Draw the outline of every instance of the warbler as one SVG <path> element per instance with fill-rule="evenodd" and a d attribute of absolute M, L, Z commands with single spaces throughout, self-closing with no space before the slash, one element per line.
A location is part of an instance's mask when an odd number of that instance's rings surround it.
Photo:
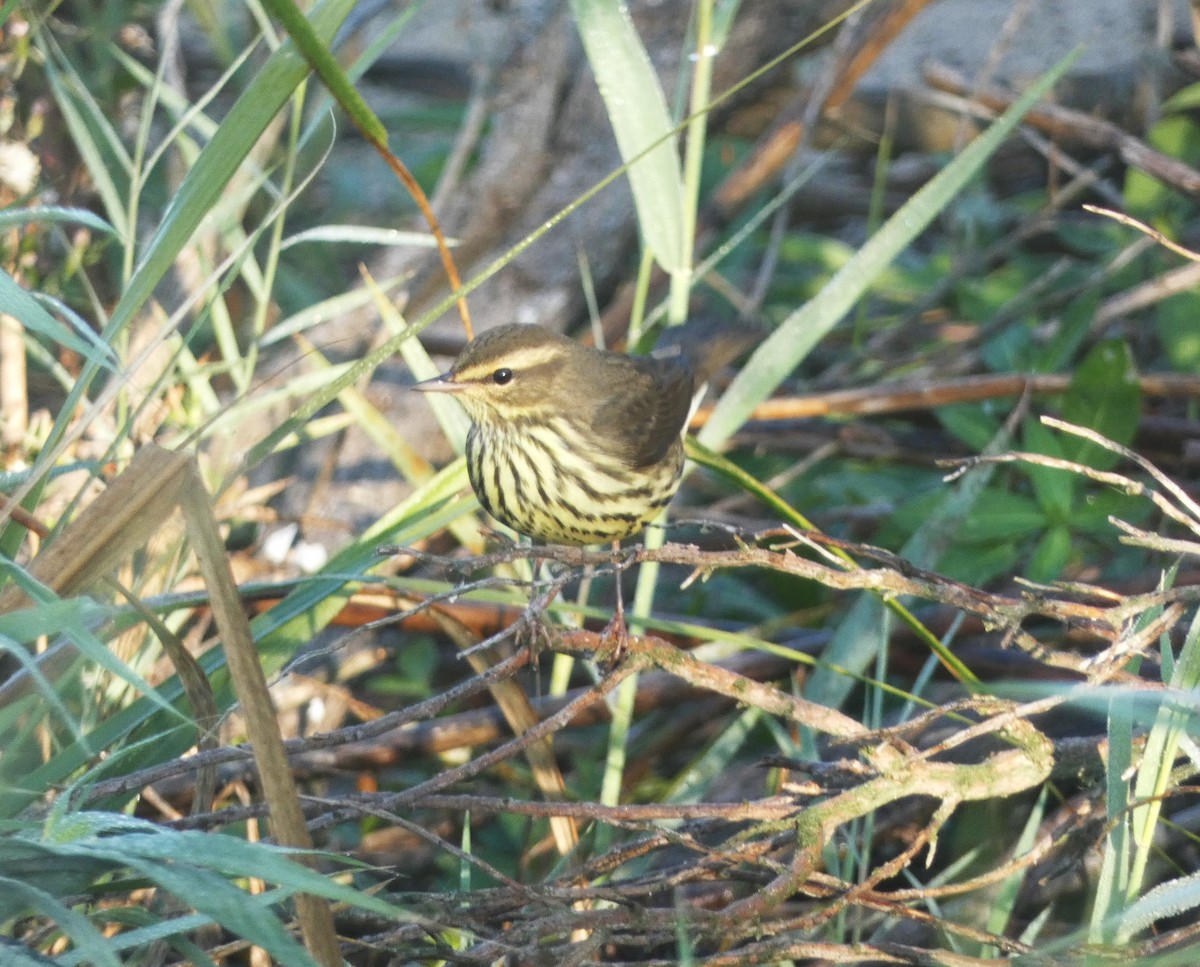
<path fill-rule="evenodd" d="M 508 324 L 489 329 L 467 345 L 446 373 L 413 386 L 417 391 L 453 394 L 472 420 L 466 446 L 468 474 L 474 491 L 489 514 L 519 533 L 547 543 L 585 545 L 619 541 L 642 531 L 672 499 L 679 487 L 684 465 L 683 437 L 700 380 L 743 348 L 747 340 L 708 335 L 695 347 L 698 324 L 674 337 L 669 356 L 633 356 L 585 346 L 537 325 Z"/>

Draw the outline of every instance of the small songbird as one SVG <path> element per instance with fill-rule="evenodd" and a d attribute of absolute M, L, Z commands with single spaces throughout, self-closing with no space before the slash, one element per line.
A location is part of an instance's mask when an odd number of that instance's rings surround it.
<path fill-rule="evenodd" d="M 711 373 L 757 341 L 761 332 L 716 328 L 705 318 L 671 329 L 660 356 L 634 356 L 591 348 L 536 325 L 509 324 L 493 328 L 468 343 L 447 373 L 414 385 L 414 390 L 454 394 L 472 420 L 466 443 L 468 477 L 481 504 L 495 518 L 523 535 L 548 543 L 583 545 L 618 542 L 641 532 L 666 507 L 679 488 L 684 466 L 684 434 L 697 394 Z M 625 641 L 623 605 L 618 581 L 614 616 L 603 636 Z"/>
<path fill-rule="evenodd" d="M 693 400 L 696 376 L 685 355 L 664 358 L 633 356 L 591 348 L 536 325 L 510 324 L 490 329 L 468 344 L 447 373 L 414 386 L 418 391 L 453 393 L 472 419 L 466 447 L 468 475 L 481 504 L 495 518 L 524 535 L 550 543 L 582 545 L 616 541 L 638 534 L 668 503 L 679 488 L 684 462 L 683 435 Z"/>

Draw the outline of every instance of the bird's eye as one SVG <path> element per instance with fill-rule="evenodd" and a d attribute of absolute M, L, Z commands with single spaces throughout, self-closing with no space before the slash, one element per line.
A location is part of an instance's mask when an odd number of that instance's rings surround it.
<path fill-rule="evenodd" d="M 513 378 L 513 373 L 511 369 L 507 368 L 499 368 L 492 375 L 492 379 L 495 384 L 503 386 L 509 383 Z"/>

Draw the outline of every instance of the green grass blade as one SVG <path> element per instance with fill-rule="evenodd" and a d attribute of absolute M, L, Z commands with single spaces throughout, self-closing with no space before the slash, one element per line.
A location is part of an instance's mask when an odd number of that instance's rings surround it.
<path fill-rule="evenodd" d="M 1134 800 L 1138 802 L 1131 814 L 1131 828 L 1136 849 L 1126 890 L 1126 901 L 1134 900 L 1142 889 L 1154 843 L 1154 836 L 1180 744 L 1194 720 L 1191 709 L 1175 707 L 1168 694 L 1158 711 L 1155 722 L 1147 738 L 1143 759 L 1138 771 L 1134 787 Z M 1192 694 L 1200 682 L 1200 615 L 1196 615 L 1191 624 L 1168 683 L 1171 690 L 1182 695 Z"/>
<path fill-rule="evenodd" d="M 92 96 L 85 81 L 73 67 L 48 31 L 39 28 L 33 35 L 45 58 L 46 76 L 71 135 L 73 143 L 80 153 L 110 221 L 124 245 L 131 245 L 134 233 L 126 203 L 132 172 L 132 160 L 121 137 L 114 129 L 107 115 Z"/>
<path fill-rule="evenodd" d="M 177 258 L 221 200 L 265 130 L 310 72 L 308 62 L 288 42 L 273 52 L 250 82 L 187 173 L 128 282 L 105 327 L 102 339 L 111 345 L 153 298 L 156 288 L 174 267 Z M 83 431 L 88 421 L 76 419 L 76 411 L 87 395 L 102 364 L 93 352 L 60 408 L 54 425 L 44 442 L 25 491 L 14 495 L 18 501 L 36 501 L 47 472 L 62 455 L 69 440 Z M 311 23 L 318 37 L 331 39 L 354 5 L 354 0 L 324 0 L 312 10 Z M 13 556 L 24 530 L 8 525 L 0 535 L 0 552 Z M 120 216 L 119 206 L 109 214 L 115 219 Z"/>
<path fill-rule="evenodd" d="M 224 191 L 269 124 L 309 73 L 309 65 L 292 44 L 285 44 L 272 53 L 256 77 L 248 85 L 184 179 L 112 313 L 104 333 L 109 343 L 140 313 L 180 253 L 221 198 Z M 43 469 L 57 457 L 57 446 L 77 405 L 96 375 L 96 365 L 87 366 L 60 412 L 60 418 L 38 462 Z M 318 37 L 331 38 L 354 5 L 354 0 L 325 0 L 313 9 L 310 20 Z"/>
<path fill-rule="evenodd" d="M 263 0 L 264 4 L 282 23 L 297 47 L 357 127 L 380 146 L 386 146 L 388 138 L 386 129 L 355 88 L 329 50 L 330 37 L 321 38 L 293 0 Z"/>
<path fill-rule="evenodd" d="M 113 357 L 111 349 L 97 338 L 90 330 L 83 330 L 84 337 L 78 336 L 48 313 L 29 292 L 24 289 L 4 270 L 0 268 L 0 311 L 14 317 L 29 331 L 76 352 L 99 367 L 111 370 Z"/>
<path fill-rule="evenodd" d="M 1200 906 L 1200 873 L 1194 873 L 1161 884 L 1150 890 L 1125 912 L 1121 921 L 1121 935 L 1130 937 L 1166 917 L 1180 918 L 1185 914 L 1190 914 L 1194 923 L 1195 912 Z"/>
<path fill-rule="evenodd" d="M 48 206 L 39 208 L 29 208 L 7 209 L 0 212 L 0 228 L 14 227 L 32 223 L 63 224 L 63 223 L 80 224 L 104 234 L 116 234 L 114 227 L 108 222 L 94 213 L 85 209 L 57 206 Z"/>
<path fill-rule="evenodd" d="M 100 967 L 121 967 L 121 961 L 108 945 L 103 934 L 94 927 L 85 915 L 59 901 L 52 893 L 15 878 L 0 877 L 0 890 L 5 896 L 4 907 L 23 904 L 26 909 L 35 910 L 56 924 L 71 941 L 82 961 Z M 10 967 L 44 967 L 48 963 L 55 963 L 29 953 L 22 953 L 23 948 L 5 945 L 3 962 Z"/>
<path fill-rule="evenodd" d="M 674 128 L 657 75 L 623 4 L 607 0 L 572 0 L 571 6 L 587 56 L 597 80 L 623 161 L 629 166 L 628 174 L 643 238 L 664 270 L 673 273 L 685 270 L 684 243 L 683 185 L 673 132 Z"/>

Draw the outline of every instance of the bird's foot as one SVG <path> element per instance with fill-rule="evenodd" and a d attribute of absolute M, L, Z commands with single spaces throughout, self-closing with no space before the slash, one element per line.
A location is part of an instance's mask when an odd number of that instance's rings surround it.
<path fill-rule="evenodd" d="M 615 609 L 612 618 L 600 633 L 600 644 L 610 666 L 615 666 L 624 658 L 628 650 L 629 636 L 625 616 L 621 578 L 623 569 L 630 561 L 614 560 Z M 612 548 L 615 557 L 620 551 L 620 541 L 613 541 Z"/>
<path fill-rule="evenodd" d="M 529 649 L 530 665 L 536 670 L 538 666 L 539 644 L 543 642 L 549 647 L 552 641 L 545 620 L 545 614 L 559 592 L 561 585 L 557 582 L 553 582 L 547 590 L 540 592 L 537 583 L 532 584 L 529 603 L 519 618 L 514 640 L 518 646 L 523 644 Z"/>
<path fill-rule="evenodd" d="M 518 650 L 524 648 L 528 650 L 530 668 L 538 669 L 540 651 L 539 643 L 547 638 L 547 634 L 544 623 L 540 615 L 525 611 L 514 623 L 512 630 L 512 641 L 514 648 Z"/>
<path fill-rule="evenodd" d="M 622 604 L 619 595 L 617 605 L 612 618 L 600 633 L 600 649 L 604 653 L 607 665 L 614 666 L 624 658 L 628 650 L 629 636 Z"/>

